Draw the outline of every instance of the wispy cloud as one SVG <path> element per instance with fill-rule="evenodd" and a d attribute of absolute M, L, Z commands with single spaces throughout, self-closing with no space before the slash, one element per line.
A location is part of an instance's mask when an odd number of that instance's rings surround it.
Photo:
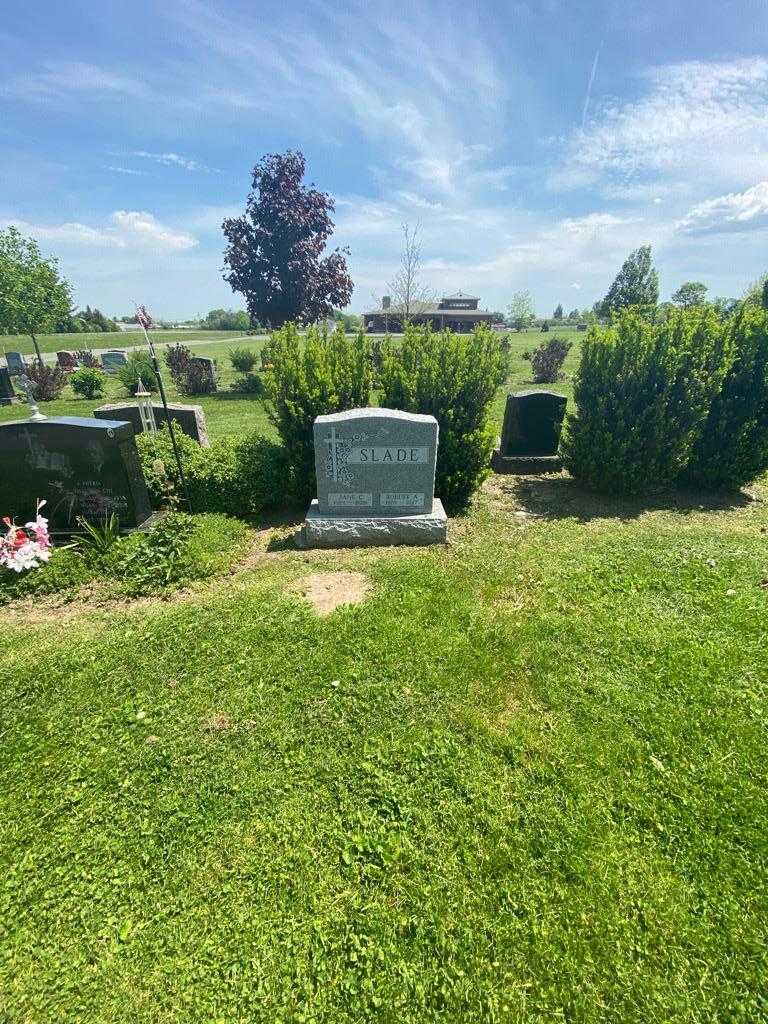
<path fill-rule="evenodd" d="M 130 156 L 137 158 L 149 160 L 164 166 L 175 167 L 181 168 L 187 171 L 194 171 L 206 169 L 198 161 L 184 157 L 174 152 L 153 153 L 141 150 L 131 152 Z"/>
<path fill-rule="evenodd" d="M 128 168 L 120 166 L 107 165 L 106 169 L 112 172 L 125 175 L 134 176 L 142 176 L 146 172 L 136 169 Z"/>
<path fill-rule="evenodd" d="M 78 222 L 66 222 L 58 224 L 34 224 L 17 220 L 4 220 L 4 225 L 14 223 L 23 232 L 40 241 L 66 246 L 92 248 L 138 249 L 159 252 L 171 252 L 191 249 L 197 245 L 197 240 L 186 232 L 169 227 L 156 219 L 153 214 L 143 211 L 133 211 L 117 210 L 112 213 L 107 223 L 93 226 Z"/>
<path fill-rule="evenodd" d="M 640 175 L 694 175 L 711 181 L 747 183 L 768 157 L 768 61 L 760 56 L 729 61 L 712 62 L 692 61 L 654 68 L 646 72 L 647 93 L 637 100 L 605 102 L 572 141 L 567 162 L 575 169 L 574 184 L 597 183 L 604 176 L 615 176 L 629 180 Z"/>
<path fill-rule="evenodd" d="M 697 204 L 676 225 L 680 233 L 691 234 L 763 230 L 768 227 L 768 181 L 763 181 L 742 192 L 726 194 Z"/>
<path fill-rule="evenodd" d="M 0 94 L 17 98 L 46 100 L 78 94 L 98 98 L 105 95 L 141 97 L 147 94 L 147 88 L 139 79 L 100 66 L 80 61 L 45 61 L 39 69 L 20 75 L 16 73 L 0 85 Z"/>

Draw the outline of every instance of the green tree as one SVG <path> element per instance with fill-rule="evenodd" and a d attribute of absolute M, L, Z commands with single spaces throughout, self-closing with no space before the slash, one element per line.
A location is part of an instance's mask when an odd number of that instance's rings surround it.
<path fill-rule="evenodd" d="M 511 324 L 518 332 L 527 329 L 535 318 L 534 304 L 529 291 L 519 291 L 514 294 L 508 309 Z"/>
<path fill-rule="evenodd" d="M 683 283 L 672 295 L 670 300 L 676 305 L 682 308 L 688 308 L 698 305 L 702 305 L 706 300 L 706 293 L 709 289 L 702 282 L 692 281 Z"/>
<path fill-rule="evenodd" d="M 554 311 L 553 315 L 553 319 L 558 320 L 562 320 L 564 315 L 563 307 L 562 304 L 558 304 Z"/>
<path fill-rule="evenodd" d="M 651 247 L 647 245 L 639 248 L 631 253 L 624 263 L 601 304 L 599 314 L 605 317 L 631 307 L 654 307 L 658 304 L 659 292 L 658 275 L 652 262 Z"/>
<path fill-rule="evenodd" d="M 223 309 L 215 309 L 210 311 L 204 319 L 200 321 L 200 326 L 204 329 L 212 330 L 245 331 L 251 329 L 251 320 L 247 312 L 243 310 Z"/>
<path fill-rule="evenodd" d="M 44 259 L 35 240 L 24 238 L 14 225 L 0 231 L 0 332 L 8 334 L 27 334 L 32 340 L 38 361 L 43 362 L 36 335 L 53 329 L 58 321 L 70 314 L 72 303 L 70 286 L 59 274 L 55 258 Z"/>
<path fill-rule="evenodd" d="M 761 304 L 764 309 L 768 310 L 768 275 L 763 284 L 761 295 Z"/>

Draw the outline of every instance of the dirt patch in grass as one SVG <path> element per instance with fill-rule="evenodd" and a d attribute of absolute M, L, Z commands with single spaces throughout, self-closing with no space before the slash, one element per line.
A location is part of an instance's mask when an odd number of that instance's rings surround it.
<path fill-rule="evenodd" d="M 291 584 L 289 589 L 302 595 L 313 607 L 320 616 L 330 615 L 339 606 L 362 603 L 370 593 L 372 586 L 370 579 L 362 573 L 347 571 L 313 573 L 298 580 Z"/>

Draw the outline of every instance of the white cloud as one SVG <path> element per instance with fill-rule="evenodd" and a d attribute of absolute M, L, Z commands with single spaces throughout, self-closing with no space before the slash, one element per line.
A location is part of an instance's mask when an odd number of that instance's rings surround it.
<path fill-rule="evenodd" d="M 138 151 L 133 151 L 130 155 L 137 158 L 147 159 L 165 166 L 173 166 L 182 168 L 188 171 L 192 171 L 204 169 L 200 163 L 194 160 L 186 158 L 173 152 L 155 153 L 140 150 Z"/>
<path fill-rule="evenodd" d="M 721 62 L 691 61 L 649 69 L 644 76 L 647 86 L 646 94 L 637 100 L 606 102 L 584 128 L 573 137 L 565 169 L 555 183 L 561 186 L 592 184 L 613 176 L 629 186 L 639 176 L 667 175 L 739 185 L 755 179 L 757 166 L 764 170 L 768 156 L 768 59 L 753 57 Z"/>
<path fill-rule="evenodd" d="M 140 170 L 128 168 L 120 166 L 110 166 L 112 165 L 106 167 L 106 169 L 115 173 L 133 176 L 141 176 L 145 173 Z"/>
<path fill-rule="evenodd" d="M 104 95 L 132 96 L 136 97 L 145 95 L 147 91 L 143 83 L 132 77 L 84 62 L 47 61 L 37 70 L 13 77 L 0 87 L 0 93 L 22 99 L 47 100 L 73 94 L 84 94 L 96 97 Z"/>
<path fill-rule="evenodd" d="M 677 224 L 677 230 L 687 234 L 697 234 L 706 232 L 749 231 L 768 227 L 768 181 L 762 181 L 745 191 L 723 195 L 697 204 Z"/>
<path fill-rule="evenodd" d="M 164 253 L 191 249 L 197 245 L 197 240 L 185 232 L 173 229 L 159 222 L 151 213 L 140 211 L 119 211 L 114 211 L 105 225 L 93 226 L 78 222 L 67 222 L 60 224 L 33 224 L 17 220 L 7 219 L 1 222 L 5 225 L 15 224 L 23 234 L 31 236 L 41 242 L 49 242 L 68 247 L 89 249 L 98 248 L 147 251 Z"/>

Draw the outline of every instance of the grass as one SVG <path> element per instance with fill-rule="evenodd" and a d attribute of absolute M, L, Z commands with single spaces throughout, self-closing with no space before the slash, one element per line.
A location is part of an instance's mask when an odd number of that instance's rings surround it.
<path fill-rule="evenodd" d="M 41 353 L 53 353 L 64 350 L 74 351 L 87 348 L 99 349 L 145 347 L 144 334 L 139 330 L 134 331 L 114 332 L 61 333 L 57 334 L 39 335 L 37 339 Z M 180 330 L 159 330 L 152 332 L 152 338 L 158 346 L 176 342 L 193 343 L 215 339 L 227 340 L 248 338 L 240 331 Z M 34 355 L 34 347 L 30 337 L 23 335 L 2 335 L 0 339 L 0 353 L 7 351 L 16 351 L 28 356 Z"/>
<path fill-rule="evenodd" d="M 763 503 L 708 504 L 700 495 L 682 496 L 672 508 L 589 498 L 562 476 L 546 482 L 491 478 L 466 518 L 453 520 L 449 548 L 306 553 L 280 549 L 281 528 L 253 537 L 259 551 L 245 570 L 172 602 L 141 603 L 131 611 L 0 613 L 0 675 L 3 679 L 0 1018 L 12 1021 L 70 1021 L 461 1022 L 753 1022 L 766 1020 L 766 761 L 765 724 L 768 513 Z M 310 571 L 361 570 L 374 581 L 373 597 L 321 620 L 288 586 Z"/>
<path fill-rule="evenodd" d="M 272 427 L 267 418 L 264 402 L 251 396 L 235 395 L 228 389 L 238 376 L 231 368 L 227 354 L 237 344 L 229 337 L 218 342 L 196 345 L 194 349 L 196 355 L 206 356 L 217 360 L 220 389 L 216 395 L 186 398 L 179 397 L 168 375 L 164 375 L 170 401 L 195 402 L 203 407 L 211 437 L 236 435 L 255 430 L 272 435 Z M 512 364 L 508 386 L 500 390 L 492 408 L 492 415 L 500 430 L 507 392 L 524 387 L 532 387 L 530 364 L 522 358 L 522 353 L 533 349 L 543 340 L 556 336 L 566 337 L 574 343 L 564 366 L 565 377 L 555 385 L 545 385 L 571 397 L 572 393 L 571 376 L 576 367 L 579 339 L 583 336 L 573 329 L 564 329 L 544 334 L 537 332 L 525 332 L 511 335 L 512 347 Z M 60 400 L 43 405 L 42 411 L 47 415 L 89 416 L 95 408 L 107 402 L 125 400 L 129 397 L 118 380 L 110 378 L 107 384 L 108 391 L 105 398 L 94 401 L 76 398 L 68 385 Z M 24 417 L 27 413 L 23 405 L 0 407 L 0 422 Z M 260 351 L 265 339 L 247 338 L 236 343 Z"/>

